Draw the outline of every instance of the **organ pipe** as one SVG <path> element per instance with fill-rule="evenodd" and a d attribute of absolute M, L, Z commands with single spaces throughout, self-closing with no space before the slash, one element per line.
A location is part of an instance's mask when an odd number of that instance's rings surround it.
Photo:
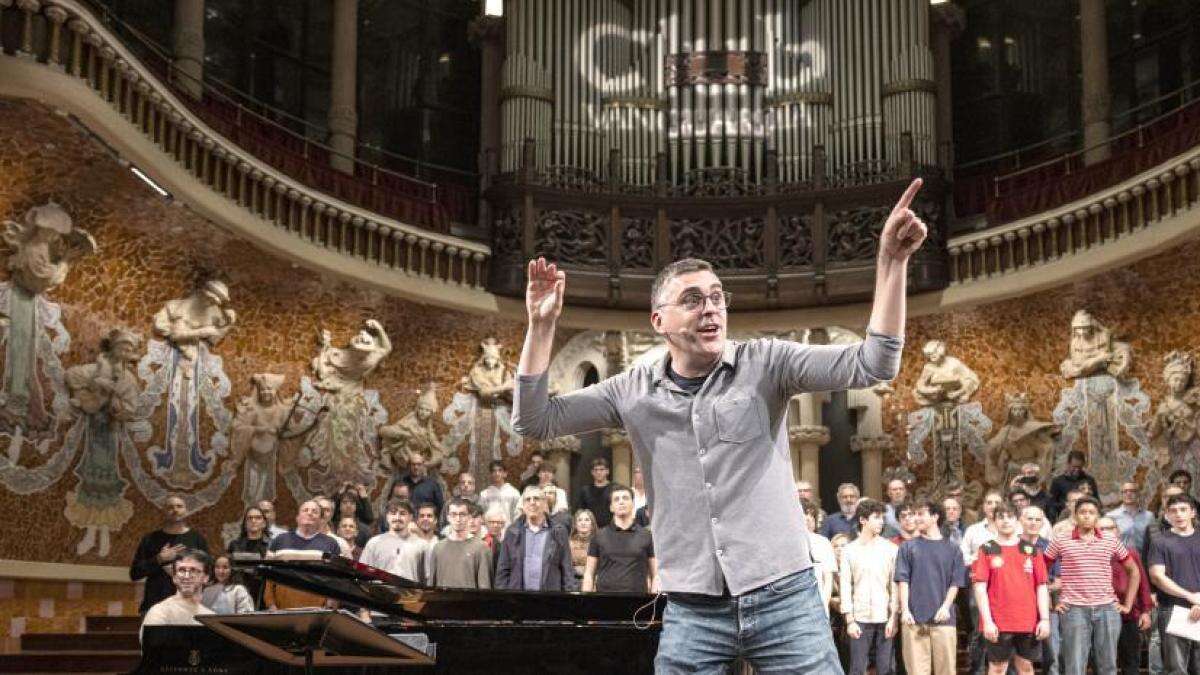
<path fill-rule="evenodd" d="M 934 76 L 927 0 L 518 0 L 505 0 L 507 40 L 502 90 L 502 168 L 509 172 L 519 167 L 522 143 L 532 137 L 537 144 L 537 167 L 568 166 L 606 177 L 611 150 L 619 151 L 618 178 L 633 185 L 650 185 L 655 179 L 656 155 L 666 153 L 673 183 L 687 183 L 697 169 L 739 169 L 751 182 L 762 179 L 768 150 L 775 150 L 781 182 L 810 181 L 814 147 L 825 146 L 830 171 L 866 173 L 898 162 L 901 134 L 912 133 L 915 162 L 936 165 Z"/>

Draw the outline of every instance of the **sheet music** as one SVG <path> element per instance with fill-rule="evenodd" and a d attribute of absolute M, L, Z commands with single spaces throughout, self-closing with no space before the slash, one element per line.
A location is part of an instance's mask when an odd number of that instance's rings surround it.
<path fill-rule="evenodd" d="M 1177 605 L 1172 607 L 1172 612 L 1166 629 L 1169 634 L 1194 641 L 1200 641 L 1200 621 L 1193 622 L 1189 618 L 1189 609 Z"/>

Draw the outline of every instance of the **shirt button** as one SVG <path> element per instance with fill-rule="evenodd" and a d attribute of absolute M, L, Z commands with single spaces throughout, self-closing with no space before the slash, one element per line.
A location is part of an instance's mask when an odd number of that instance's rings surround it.
<path fill-rule="evenodd" d="M 718 519 L 717 517 L 713 517 L 711 520 L 712 524 L 714 524 L 714 525 L 718 523 Z"/>
<path fill-rule="evenodd" d="M 699 455 L 703 456 L 706 452 L 706 450 L 704 447 L 700 447 L 698 453 L 699 451 Z"/>

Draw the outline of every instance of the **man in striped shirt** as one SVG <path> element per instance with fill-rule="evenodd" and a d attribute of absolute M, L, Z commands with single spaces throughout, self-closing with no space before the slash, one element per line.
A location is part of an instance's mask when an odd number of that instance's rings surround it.
<path fill-rule="evenodd" d="M 1121 625 L 1121 614 L 1127 613 L 1135 600 L 1140 580 L 1138 568 L 1117 535 L 1104 535 L 1095 527 L 1100 515 L 1100 503 L 1092 496 L 1082 496 L 1076 502 L 1074 514 L 1075 527 L 1070 534 L 1056 537 L 1044 553 L 1048 561 L 1060 560 L 1061 598 L 1056 611 L 1062 614 L 1062 654 L 1064 675 L 1084 675 L 1087 669 L 1089 653 L 1093 657 L 1096 675 L 1115 675 L 1117 643 Z M 1130 581 L 1124 598 L 1118 600 L 1114 592 L 1111 564 L 1118 562 L 1124 566 Z"/>

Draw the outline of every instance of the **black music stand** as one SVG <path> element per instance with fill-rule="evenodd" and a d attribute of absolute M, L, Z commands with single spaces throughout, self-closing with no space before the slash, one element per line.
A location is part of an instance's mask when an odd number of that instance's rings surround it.
<path fill-rule="evenodd" d="M 302 667 L 310 674 L 317 667 L 423 666 L 435 664 L 433 657 L 378 630 L 343 611 L 325 610 L 299 610 L 196 616 L 198 621 L 223 637 L 269 660 L 294 667 Z"/>

